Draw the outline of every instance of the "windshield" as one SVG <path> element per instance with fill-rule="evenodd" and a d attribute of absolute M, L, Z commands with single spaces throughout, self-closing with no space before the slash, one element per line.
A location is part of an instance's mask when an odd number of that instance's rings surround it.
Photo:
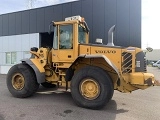
<path fill-rule="evenodd" d="M 78 33 L 78 42 L 81 43 L 86 43 L 86 37 L 87 39 L 86 35 L 87 33 L 85 29 L 85 28 L 80 25 L 79 24 Z"/>

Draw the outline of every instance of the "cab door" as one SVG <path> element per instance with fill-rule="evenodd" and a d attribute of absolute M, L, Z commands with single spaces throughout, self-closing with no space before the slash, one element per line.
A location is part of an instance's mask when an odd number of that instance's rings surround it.
<path fill-rule="evenodd" d="M 74 40 L 74 33 L 75 35 L 73 28 L 73 24 L 65 24 L 63 25 L 59 25 L 56 27 L 55 27 L 53 47 L 52 54 L 52 62 L 73 62 L 75 58 L 73 57 L 75 57 L 74 52 L 75 46 L 74 48 L 74 43 L 73 38 Z"/>

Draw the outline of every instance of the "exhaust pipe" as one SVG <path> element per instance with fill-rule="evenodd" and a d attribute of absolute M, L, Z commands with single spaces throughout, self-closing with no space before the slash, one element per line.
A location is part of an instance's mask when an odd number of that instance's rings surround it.
<path fill-rule="evenodd" d="M 107 46 L 114 46 L 113 39 L 113 33 L 115 30 L 115 25 L 114 25 L 109 29 L 108 34 L 108 42 Z"/>

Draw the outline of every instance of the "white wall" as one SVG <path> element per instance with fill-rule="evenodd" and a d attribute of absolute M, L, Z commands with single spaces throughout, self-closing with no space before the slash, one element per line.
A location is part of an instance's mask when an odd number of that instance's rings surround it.
<path fill-rule="evenodd" d="M 0 66 L 0 71 L 1 69 L 0 73 L 1 72 L 0 74 L 7 74 L 7 73 L 11 67 L 11 65 L 7 66 L 8 65 L 3 65 L 5 66 Z"/>
<path fill-rule="evenodd" d="M 147 60 L 160 60 L 160 49 L 153 49 L 153 51 L 151 52 L 147 52 L 146 55 Z"/>
<path fill-rule="evenodd" d="M 39 47 L 39 33 L 35 33 L 33 34 L 28 34 L 18 35 L 8 36 L 4 36 L 0 37 L 0 74 L 6 74 L 10 68 L 10 67 L 14 65 L 12 64 L 6 64 L 6 52 L 16 52 L 16 63 L 20 63 L 20 60 L 29 56 L 30 55 L 25 53 L 29 52 L 31 47 Z"/>

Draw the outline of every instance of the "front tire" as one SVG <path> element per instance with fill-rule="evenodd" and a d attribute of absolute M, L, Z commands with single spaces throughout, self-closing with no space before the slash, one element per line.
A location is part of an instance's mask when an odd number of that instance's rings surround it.
<path fill-rule="evenodd" d="M 22 63 L 20 64 L 19 64 L 12 66 L 8 72 L 7 77 L 7 85 L 8 89 L 13 96 L 19 98 L 24 98 L 28 97 L 32 95 L 36 92 L 39 87 L 39 83 L 38 85 L 35 74 L 32 68 L 26 64 Z"/>
<path fill-rule="evenodd" d="M 113 90 L 113 85 L 111 80 L 108 74 L 101 68 L 93 66 L 86 66 L 78 71 L 73 77 L 71 81 L 71 93 L 73 98 L 75 102 L 78 106 L 93 109 L 99 109 L 105 106 L 108 101 L 112 98 L 114 89 Z"/>

